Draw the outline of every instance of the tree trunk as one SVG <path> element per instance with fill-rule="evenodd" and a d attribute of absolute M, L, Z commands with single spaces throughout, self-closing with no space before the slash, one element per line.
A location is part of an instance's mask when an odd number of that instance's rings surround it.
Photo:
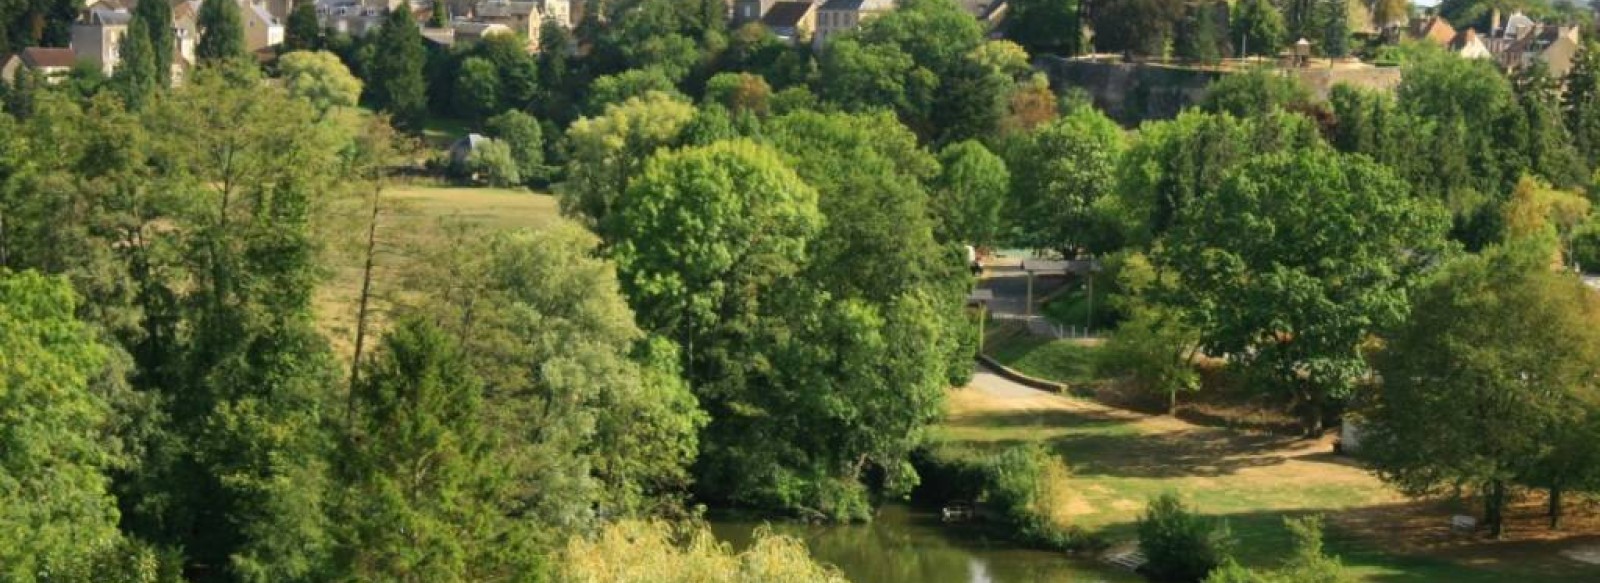
<path fill-rule="evenodd" d="M 1169 390 L 1168 415 L 1175 417 L 1177 408 L 1177 396 L 1178 390 L 1175 388 Z"/>
<path fill-rule="evenodd" d="M 1549 504 L 1548 508 L 1549 526 L 1550 530 L 1556 530 L 1560 529 L 1563 516 L 1562 497 L 1563 489 L 1559 481 L 1554 481 L 1549 490 Z"/>
<path fill-rule="evenodd" d="M 1490 482 L 1489 491 L 1485 499 L 1485 521 L 1491 539 L 1498 539 L 1502 536 L 1503 528 L 1503 512 L 1505 500 L 1505 488 L 1503 480 L 1495 479 Z"/>
<path fill-rule="evenodd" d="M 363 272 L 362 285 L 360 294 L 356 326 L 356 334 L 351 365 L 350 382 L 347 398 L 347 425 L 353 422 L 353 412 L 355 395 L 359 380 L 361 359 L 366 337 L 366 325 L 368 320 L 376 241 L 375 236 L 376 225 L 380 215 L 380 200 L 382 189 L 381 185 L 374 188 Z"/>

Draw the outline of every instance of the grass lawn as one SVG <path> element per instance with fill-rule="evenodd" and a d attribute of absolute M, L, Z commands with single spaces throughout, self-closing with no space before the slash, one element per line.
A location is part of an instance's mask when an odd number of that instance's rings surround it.
<path fill-rule="evenodd" d="M 456 140 L 468 134 L 472 129 L 467 121 L 462 120 L 430 116 L 424 121 L 422 135 L 424 143 L 438 149 L 446 148 Z"/>
<path fill-rule="evenodd" d="M 539 227 L 559 218 L 556 197 L 524 190 L 418 185 L 401 185 L 386 193 L 385 210 L 379 220 L 377 234 L 379 249 L 375 261 L 373 292 L 375 315 L 373 321 L 381 325 L 385 310 L 408 291 L 402 287 L 403 275 L 418 251 L 441 241 L 443 223 L 457 221 L 487 232 Z M 335 208 L 337 229 L 329 263 L 334 267 L 330 280 L 317 291 L 316 307 L 322 327 L 339 353 L 347 357 L 352 352 L 356 317 L 358 309 L 365 244 L 367 210 L 358 208 L 354 200 Z"/>
<path fill-rule="evenodd" d="M 1448 511 L 1435 504 L 1410 502 L 1350 460 L 1332 455 L 1329 440 L 1312 441 L 1197 426 L 1173 418 L 1147 416 L 1111 408 L 1088 400 L 994 386 L 994 376 L 979 375 L 972 387 L 951 391 L 948 418 L 938 431 L 939 448 L 952 457 L 976 456 L 1015 443 L 1043 441 L 1069 464 L 1073 475 L 1062 500 L 1073 523 L 1106 535 L 1113 544 L 1136 539 L 1136 522 L 1148 499 L 1165 491 L 1176 491 L 1206 514 L 1224 517 L 1238 542 L 1236 554 L 1248 566 L 1273 566 L 1287 553 L 1290 540 L 1281 518 L 1314 513 L 1326 516 L 1328 548 L 1365 581 L 1600 581 L 1600 568 L 1560 556 L 1574 540 L 1495 543 L 1448 533 Z M 1529 533 L 1537 522 L 1536 508 L 1528 510 Z"/>
<path fill-rule="evenodd" d="M 1072 339 L 1057 340 L 1031 334 L 1020 324 L 1013 322 L 991 324 L 985 333 L 984 353 L 1007 366 L 1033 377 L 1072 384 L 1088 383 L 1095 380 L 1097 346 Z"/>

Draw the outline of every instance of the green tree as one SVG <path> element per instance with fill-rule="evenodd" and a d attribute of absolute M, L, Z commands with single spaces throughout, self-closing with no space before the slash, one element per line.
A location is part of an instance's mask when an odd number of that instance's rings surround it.
<path fill-rule="evenodd" d="M 1214 63 L 1221 59 L 1228 50 L 1228 5 L 1222 2 L 1212 3 L 1203 2 L 1185 7 L 1183 19 L 1177 29 L 1173 43 L 1174 54 L 1178 57 L 1203 63 Z"/>
<path fill-rule="evenodd" d="M 1562 109 L 1566 126 L 1573 139 L 1573 145 L 1581 154 L 1589 167 L 1600 167 L 1600 51 L 1590 42 L 1578 53 L 1565 80 L 1565 91 L 1562 97 Z"/>
<path fill-rule="evenodd" d="M 1502 239 L 1498 222 L 1500 207 L 1522 174 L 1532 168 L 1527 120 L 1509 81 L 1487 61 L 1457 58 L 1447 54 L 1427 54 L 1405 67 L 1405 74 L 1395 93 L 1401 111 L 1431 126 L 1431 145 L 1408 154 L 1426 159 L 1430 172 L 1451 177 L 1448 181 L 1437 183 L 1436 190 L 1420 190 L 1417 194 L 1443 202 L 1456 216 L 1454 236 L 1473 250 Z"/>
<path fill-rule="evenodd" d="M 197 25 L 200 31 L 200 38 L 196 47 L 196 56 L 200 65 L 211 65 L 221 62 L 244 58 L 246 54 L 243 25 L 239 5 L 234 2 L 203 2 L 197 16 Z"/>
<path fill-rule="evenodd" d="M 433 0 L 427 26 L 434 28 L 445 28 L 451 20 L 449 15 L 448 4 L 442 0 Z"/>
<path fill-rule="evenodd" d="M 1115 182 L 1118 194 L 1116 204 L 1129 219 L 1122 224 L 1134 243 L 1145 242 L 1165 234 L 1182 221 L 1183 211 L 1217 187 L 1232 169 L 1258 152 L 1291 151 L 1323 147 L 1319 129 L 1304 116 L 1274 111 L 1263 116 L 1247 119 L 1193 112 L 1182 113 L 1175 120 L 1147 123 L 1141 127 L 1134 142 L 1123 156 Z"/>
<path fill-rule="evenodd" d="M 698 451 L 697 433 L 706 421 L 688 387 L 680 380 L 679 355 L 671 345 L 640 330 L 621 292 L 615 266 L 597 255 L 599 240 L 579 225 L 562 221 L 538 231 L 503 234 L 486 240 L 463 233 L 426 260 L 427 300 L 407 310 L 431 319 L 460 342 L 472 369 L 485 385 L 484 424 L 497 434 L 493 460 L 510 475 L 497 499 L 498 509 L 527 509 L 517 520 L 530 523 L 545 544 L 553 544 L 592 525 L 597 512 L 611 516 L 631 516 L 658 510 L 673 512 L 672 504 L 688 487 L 687 467 Z"/>
<path fill-rule="evenodd" d="M 1462 486 L 1478 490 L 1484 502 L 1484 523 L 1492 537 L 1500 536 L 1509 492 L 1520 480 L 1534 476 L 1562 442 L 1554 438 L 1589 423 L 1595 397 L 1591 379 L 1600 361 L 1600 341 L 1595 324 L 1600 302 L 1575 276 L 1550 269 L 1547 242 L 1535 238 L 1450 262 L 1415 294 L 1410 320 L 1390 337 L 1377 365 L 1384 382 L 1367 412 L 1363 448 L 1381 478 L 1412 494 L 1441 492 Z"/>
<path fill-rule="evenodd" d="M 651 93 L 659 93 L 676 96 L 682 96 L 671 79 L 658 69 L 635 69 L 612 75 L 603 76 L 594 80 L 589 87 L 585 110 L 591 115 L 601 115 L 609 106 L 621 104 L 631 99 L 645 97 Z"/>
<path fill-rule="evenodd" d="M 1285 518 L 1284 523 L 1294 541 L 1293 551 L 1279 569 L 1263 572 L 1247 569 L 1230 559 L 1206 577 L 1205 583 L 1353 583 L 1357 580 L 1355 576 L 1345 570 L 1340 560 L 1325 553 L 1323 547 L 1323 530 L 1321 516 L 1312 516 L 1301 518 Z"/>
<path fill-rule="evenodd" d="M 1135 307 L 1130 318 L 1122 323 L 1103 347 L 1097 369 L 1114 374 L 1125 375 L 1143 391 L 1166 398 L 1168 415 L 1176 415 L 1179 394 L 1196 392 L 1201 388 L 1199 372 L 1194 362 L 1201 345 L 1200 331 L 1193 325 L 1188 314 L 1174 307 L 1157 305 Z"/>
<path fill-rule="evenodd" d="M 1327 57 L 1344 57 L 1348 55 L 1351 30 L 1349 22 L 1349 0 L 1322 0 L 1322 10 L 1323 29 L 1320 37 L 1322 41 L 1320 49 L 1322 54 Z"/>
<path fill-rule="evenodd" d="M 495 187 L 506 187 L 521 184 L 523 180 L 516 160 L 509 146 L 505 143 L 497 140 L 489 139 L 476 146 L 466 159 L 466 171 Z"/>
<path fill-rule="evenodd" d="M 148 39 L 153 68 L 155 75 L 150 81 L 153 86 L 164 87 L 170 85 L 173 56 L 176 49 L 171 4 L 167 2 L 150 2 L 134 4 L 129 28 L 143 28 Z"/>
<path fill-rule="evenodd" d="M 116 438 L 114 427 L 121 423 L 105 385 L 123 382 L 106 377 L 121 374 L 113 364 L 115 352 L 99 343 L 96 332 L 73 316 L 79 299 L 64 278 L 51 278 L 32 271 L 14 273 L 0 267 L 0 363 L 0 418 L 7 430 L 0 433 L 0 474 L 6 476 L 6 487 L 0 491 L 0 577 L 20 582 L 120 580 L 155 581 L 160 565 L 149 551 L 129 546 L 118 529 L 118 510 L 107 473 L 132 461 Z M 118 564 L 117 555 L 126 555 L 128 564 Z"/>
<path fill-rule="evenodd" d="M 1512 80 L 1522 112 L 1522 116 L 1526 121 L 1528 169 L 1559 187 L 1570 188 L 1588 183 L 1590 179 L 1586 160 L 1574 146 L 1574 140 L 1565 123 L 1561 109 L 1561 84 L 1551 76 L 1547 65 L 1538 62 L 1517 72 Z"/>
<path fill-rule="evenodd" d="M 462 62 L 455 80 L 453 93 L 456 102 L 455 113 L 470 120 L 481 120 L 499 110 L 501 89 L 499 75 L 493 63 L 480 57 L 469 57 Z"/>
<path fill-rule="evenodd" d="M 1240 38 L 1239 54 L 1274 57 L 1286 41 L 1287 33 L 1283 15 L 1270 0 L 1244 0 L 1235 4 L 1231 33 Z"/>
<path fill-rule="evenodd" d="M 721 104 L 735 115 L 746 113 L 764 117 L 769 111 L 769 100 L 771 96 L 771 87 L 761 76 L 745 73 L 721 73 L 708 80 L 705 91 L 705 99 L 710 102 Z"/>
<path fill-rule="evenodd" d="M 1168 492 L 1152 499 L 1138 522 L 1139 546 L 1149 560 L 1144 569 L 1156 580 L 1178 582 L 1199 581 L 1228 558 L 1232 541 L 1225 524 L 1200 516 L 1174 493 Z"/>
<path fill-rule="evenodd" d="M 554 580 L 558 583 L 585 583 L 602 580 L 617 583 L 686 583 L 698 581 L 718 581 L 744 583 L 783 581 L 795 583 L 847 583 L 846 579 L 835 569 L 813 561 L 804 541 L 774 533 L 768 528 L 758 529 L 749 548 L 736 554 L 705 526 L 685 525 L 676 526 L 656 521 L 623 521 L 609 525 L 595 537 L 574 537 L 560 553 Z"/>
<path fill-rule="evenodd" d="M 1007 205 L 1009 222 L 1017 231 L 1012 237 L 1018 244 L 1061 250 L 1070 256 L 1080 252 L 1097 253 L 1109 251 L 1116 245 L 1115 229 L 1106 224 L 1102 210 L 1115 200 L 1111 196 L 1117 185 L 1116 170 L 1126 144 L 1123 130 L 1098 110 L 1088 106 L 1079 106 L 1055 122 L 1015 141 L 1005 154 L 1012 172 L 1011 195 Z"/>
<path fill-rule="evenodd" d="M 116 71 L 115 80 L 127 104 L 134 109 L 141 109 L 152 92 L 162 83 L 156 64 L 154 49 L 144 26 L 131 27 L 121 40 L 119 50 L 124 57 L 120 67 Z"/>
<path fill-rule="evenodd" d="M 1323 148 L 1255 157 L 1231 173 L 1219 188 L 1195 201 L 1170 236 L 1160 262 L 1181 274 L 1178 304 L 1196 313 L 1207 352 L 1228 355 L 1266 388 L 1296 405 L 1308 435 L 1320 435 L 1329 406 L 1347 397 L 1369 370 L 1357 348 L 1374 332 L 1399 323 L 1405 314 L 1408 279 L 1443 243 L 1444 223 L 1436 207 L 1404 195 L 1406 187 L 1390 170 L 1361 157 L 1340 155 Z"/>
<path fill-rule="evenodd" d="M 363 66 L 368 98 L 374 107 L 391 114 L 398 127 L 411 130 L 419 129 L 426 113 L 426 85 L 423 74 L 425 51 L 420 33 L 408 10 L 392 10 L 372 43 L 375 48 L 372 59 Z"/>
<path fill-rule="evenodd" d="M 337 544 L 340 576 L 361 580 L 405 580 L 458 581 L 480 579 L 493 574 L 541 572 L 543 558 L 534 551 L 531 524 L 508 516 L 495 495 L 507 488 L 505 468 L 495 458 L 493 435 L 485 423 L 483 387 L 454 339 L 424 320 L 407 319 L 388 334 L 378 357 L 369 362 L 354 395 L 355 408 L 350 437 L 340 455 Z"/>
<path fill-rule="evenodd" d="M 295 51 L 281 56 L 278 64 L 280 74 L 290 95 L 303 99 L 310 103 L 320 115 L 325 116 L 333 109 L 356 106 L 362 89 L 362 82 L 354 76 L 337 56 L 329 52 L 319 51 L 315 52 Z"/>
<path fill-rule="evenodd" d="M 285 28 L 284 48 L 288 51 L 317 51 L 322 49 L 322 30 L 317 18 L 315 3 L 309 2 L 296 3 L 289 15 Z"/>
<path fill-rule="evenodd" d="M 1312 97 L 1310 91 L 1292 74 L 1281 74 L 1273 68 L 1256 68 L 1246 72 L 1226 75 L 1208 85 L 1206 95 L 1200 106 L 1203 110 L 1216 113 L 1227 113 L 1240 118 L 1256 116 L 1278 109 L 1297 112 L 1310 111 L 1312 107 Z"/>
<path fill-rule="evenodd" d="M 1069 56 L 1075 55 L 1082 51 L 1082 27 L 1079 21 L 1080 8 L 1078 0 L 1017 0 L 1008 4 L 1008 11 L 1003 23 L 1003 31 L 1007 38 L 1017 42 L 1033 54 L 1053 54 Z"/>
<path fill-rule="evenodd" d="M 1184 16 L 1184 6 L 1181 0 L 1106 0 L 1096 5 L 1092 18 L 1095 32 L 1094 47 L 1096 51 L 1118 52 L 1133 57 L 1163 57 L 1169 43 L 1174 38 L 1174 31 Z"/>
<path fill-rule="evenodd" d="M 490 118 L 485 123 L 485 130 L 489 137 L 506 144 L 518 169 L 518 173 L 525 182 L 532 182 L 544 179 L 548 173 L 544 165 L 544 141 L 541 127 L 538 120 L 527 114 L 517 110 L 510 110 Z"/>
<path fill-rule="evenodd" d="M 603 236 L 611 237 L 604 227 L 635 177 L 641 173 L 646 161 L 657 149 L 677 144 L 680 133 L 696 113 L 692 106 L 667 94 L 652 92 L 641 97 L 608 106 L 602 116 L 577 120 L 567 131 L 567 142 L 571 157 L 568 166 L 568 181 L 560 193 L 563 211 L 599 229 Z"/>
<path fill-rule="evenodd" d="M 1011 177 L 1005 162 L 975 140 L 950 145 L 940 152 L 941 173 L 934 183 L 931 207 L 937 219 L 936 232 L 939 240 L 986 246 L 996 243 L 1000 233 L 1002 212 L 1010 186 Z"/>

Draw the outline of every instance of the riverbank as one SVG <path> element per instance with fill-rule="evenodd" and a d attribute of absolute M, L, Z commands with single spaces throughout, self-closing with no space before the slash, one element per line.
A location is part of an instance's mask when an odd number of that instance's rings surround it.
<path fill-rule="evenodd" d="M 1514 577 L 1526 581 L 1600 581 L 1594 566 L 1564 557 L 1561 552 L 1585 539 L 1511 545 L 1461 537 L 1440 542 L 1436 535 L 1451 513 L 1437 504 L 1409 501 L 1348 458 L 1332 455 L 1330 439 L 1312 440 L 1199 426 L 1169 417 L 1142 415 L 1084 399 L 1031 390 L 981 370 L 968 387 L 949 392 L 947 419 L 936 433 L 935 456 L 976 458 L 1015 444 L 1042 443 L 1066 462 L 1072 473 L 1064 490 L 1067 521 L 1115 545 L 1133 540 L 1136 522 L 1148 499 L 1164 491 L 1176 491 L 1205 513 L 1224 517 L 1238 541 L 1238 559 L 1249 566 L 1270 566 L 1288 552 L 1289 535 L 1282 524 L 1282 517 L 1320 513 L 1328 517 L 1327 544 L 1362 580 L 1374 581 L 1499 581 Z M 1516 559 L 1512 561 L 1481 560 L 1490 557 Z"/>

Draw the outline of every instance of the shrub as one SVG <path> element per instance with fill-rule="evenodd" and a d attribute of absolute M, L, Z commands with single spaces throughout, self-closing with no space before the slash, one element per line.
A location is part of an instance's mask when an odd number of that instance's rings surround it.
<path fill-rule="evenodd" d="M 1147 574 L 1156 580 L 1186 583 L 1200 581 L 1225 561 L 1228 555 L 1229 536 L 1225 526 L 1216 521 L 1200 516 L 1182 502 L 1175 493 L 1166 493 L 1152 500 L 1138 524 L 1140 545 L 1149 562 L 1146 566 Z"/>
<path fill-rule="evenodd" d="M 519 169 L 510 147 L 505 143 L 498 140 L 487 140 L 476 148 L 468 157 L 467 164 L 470 173 L 496 187 L 505 187 L 520 184 L 522 180 Z"/>
<path fill-rule="evenodd" d="M 704 525 L 673 525 L 658 521 L 623 521 L 608 526 L 592 538 L 573 538 L 559 557 L 554 582 L 561 583 L 660 583 L 742 582 L 843 583 L 847 581 L 836 570 L 813 561 L 802 541 L 773 533 L 765 528 L 757 529 L 755 542 L 748 550 L 735 554 L 728 545 L 718 542 Z"/>
<path fill-rule="evenodd" d="M 1246 569 L 1230 559 L 1206 578 L 1206 583 L 1353 583 L 1356 579 L 1345 570 L 1338 558 L 1325 555 L 1322 546 L 1322 524 L 1319 515 L 1302 518 L 1285 518 L 1284 522 L 1295 541 L 1294 551 L 1278 570 L 1265 572 Z"/>
<path fill-rule="evenodd" d="M 1065 505 L 1068 470 L 1059 458 L 1037 444 L 1011 447 L 992 457 L 987 465 L 987 484 L 985 490 L 985 501 L 1000 514 L 1002 518 L 1015 529 L 1017 536 L 1025 542 L 1056 548 L 1067 548 L 1080 540 L 1078 529 L 1068 526 Z"/>

